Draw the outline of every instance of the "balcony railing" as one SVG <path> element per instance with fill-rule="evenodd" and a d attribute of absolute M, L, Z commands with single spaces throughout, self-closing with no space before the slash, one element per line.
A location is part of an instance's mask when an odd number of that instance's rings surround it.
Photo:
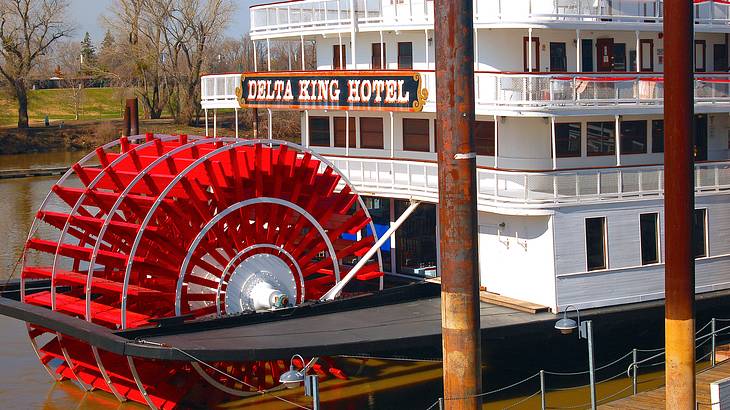
<path fill-rule="evenodd" d="M 664 92 L 663 76 L 658 74 L 614 73 L 608 74 L 586 73 L 558 73 L 544 74 L 477 72 L 475 82 L 477 108 L 555 109 L 577 107 L 598 107 L 628 105 L 650 106 L 663 104 Z M 204 75 L 201 80 L 201 104 L 203 108 L 234 108 L 238 106 L 235 89 L 240 86 L 241 74 Z M 704 73 L 695 75 L 695 101 L 699 104 L 730 104 L 730 73 Z M 429 90 L 435 90 L 435 72 L 425 70 L 422 74 L 425 87 Z M 435 112 L 435 92 L 430 92 L 425 108 L 427 112 Z"/>
<path fill-rule="evenodd" d="M 540 74 L 478 73 L 476 79 L 477 103 L 482 105 L 514 107 L 565 107 L 588 106 L 606 106 L 627 104 L 640 105 L 652 105 L 663 104 L 664 94 L 664 80 L 662 74 L 644 74 L 622 73 L 600 74 L 590 73 L 562 74 Z M 730 103 L 730 74 L 724 73 L 712 74 L 696 74 L 695 79 L 695 103 Z"/>
<path fill-rule="evenodd" d="M 220 74 L 218 75 L 206 75 L 201 77 L 201 107 L 205 109 L 226 108 L 233 108 L 238 107 L 238 103 L 236 93 L 236 88 L 241 86 L 241 74 Z"/>
<path fill-rule="evenodd" d="M 250 7 L 251 31 L 252 35 L 282 33 L 299 35 L 302 30 L 349 30 L 354 20 L 360 25 L 425 24 L 433 24 L 433 0 L 303 0 L 281 2 Z M 475 23 L 568 21 L 605 24 L 610 22 L 629 23 L 657 23 L 663 20 L 663 0 L 475 0 L 474 5 Z M 695 21 L 700 24 L 723 25 L 730 24 L 730 5 L 724 0 L 684 0 L 695 2 Z"/>
<path fill-rule="evenodd" d="M 623 200 L 657 198 L 662 197 L 664 185 L 664 166 L 629 167 L 564 170 L 545 172 L 510 171 L 481 168 L 477 170 L 478 204 L 483 207 L 520 206 L 535 208 L 548 208 L 556 206 Z M 438 201 L 438 171 L 436 162 L 350 157 L 329 157 L 359 191 L 376 195 L 413 198 L 434 202 Z M 705 162 L 695 166 L 696 192 L 700 194 L 730 191 L 730 162 Z"/>

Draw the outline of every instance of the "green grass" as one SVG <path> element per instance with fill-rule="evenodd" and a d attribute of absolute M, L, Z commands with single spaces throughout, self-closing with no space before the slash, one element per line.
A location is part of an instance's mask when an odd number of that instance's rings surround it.
<path fill-rule="evenodd" d="M 42 124 L 46 115 L 52 121 L 66 121 L 75 119 L 75 112 L 73 92 L 71 89 L 49 89 L 45 90 L 29 90 L 29 112 L 30 122 L 34 124 Z M 122 111 L 124 94 L 122 89 L 116 88 L 90 88 L 82 90 L 79 120 L 117 119 L 122 117 Z M 17 102 L 11 97 L 3 94 L 0 98 L 0 126 L 11 126 L 17 124 Z"/>

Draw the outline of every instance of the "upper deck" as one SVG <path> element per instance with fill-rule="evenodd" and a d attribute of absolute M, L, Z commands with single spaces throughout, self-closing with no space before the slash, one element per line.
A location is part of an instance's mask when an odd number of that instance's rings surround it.
<path fill-rule="evenodd" d="M 253 39 L 285 37 L 298 37 L 303 35 L 358 31 L 433 29 L 433 0 L 291 0 L 250 7 L 251 35 Z M 608 28 L 616 30 L 662 31 L 663 0 L 474 0 L 474 27 L 535 27 L 574 28 Z M 695 3 L 696 30 L 702 32 L 730 32 L 730 4 L 724 0 L 687 0 Z"/>

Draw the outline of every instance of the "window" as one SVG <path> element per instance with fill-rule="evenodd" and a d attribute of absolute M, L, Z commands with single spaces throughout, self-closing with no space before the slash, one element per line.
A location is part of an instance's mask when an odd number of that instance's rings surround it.
<path fill-rule="evenodd" d="M 652 153 L 664 153 L 664 120 L 652 120 Z"/>
<path fill-rule="evenodd" d="M 563 72 L 567 71 L 567 62 L 566 47 L 566 43 L 562 42 L 550 42 L 550 71 L 555 72 Z"/>
<path fill-rule="evenodd" d="M 349 132 L 349 148 L 356 148 L 356 125 L 354 117 L 350 117 L 348 122 L 345 117 L 334 117 L 334 147 L 345 147 L 346 137 Z"/>
<path fill-rule="evenodd" d="M 658 213 L 640 214 L 640 228 L 641 250 L 642 265 L 654 264 L 659 263 L 659 222 Z"/>
<path fill-rule="evenodd" d="M 346 45 L 333 45 L 333 62 L 332 66 L 333 70 L 346 69 L 346 60 L 347 62 L 346 53 Z"/>
<path fill-rule="evenodd" d="M 386 233 L 390 226 L 390 209 L 391 199 L 375 197 L 363 196 L 363 201 L 370 214 L 375 230 L 379 237 Z M 384 271 L 391 272 L 391 252 L 392 246 L 389 238 L 380 248 Z M 371 236 L 371 228 L 369 224 L 364 229 L 364 236 Z"/>
<path fill-rule="evenodd" d="M 530 44 L 529 46 L 530 39 L 527 37 L 523 37 L 523 64 L 525 72 L 535 71 L 539 71 L 540 64 L 539 41 L 539 37 L 532 37 L 532 57 L 531 59 L 532 67 L 530 67 Z"/>
<path fill-rule="evenodd" d="M 330 146 L 330 126 L 329 117 L 309 116 L 309 126 L 310 146 Z"/>
<path fill-rule="evenodd" d="M 474 138 L 475 138 L 476 152 L 478 155 L 495 156 L 495 123 L 490 121 L 475 121 Z"/>
<path fill-rule="evenodd" d="M 714 71 L 719 72 L 723 72 L 728 71 L 728 49 L 726 44 L 713 44 L 713 63 Z"/>
<path fill-rule="evenodd" d="M 398 69 L 412 69 L 413 67 L 412 42 L 398 42 Z"/>
<path fill-rule="evenodd" d="M 626 50 L 626 43 L 613 43 L 613 71 L 627 71 Z"/>
<path fill-rule="evenodd" d="M 556 152 L 556 158 L 581 157 L 581 135 L 582 127 L 581 123 L 560 123 L 555 124 Z"/>
<path fill-rule="evenodd" d="M 371 69 L 385 69 L 386 53 L 385 43 L 372 43 L 372 50 Z"/>
<path fill-rule="evenodd" d="M 360 144 L 361 148 L 379 149 L 383 149 L 384 147 L 383 119 L 378 117 L 360 117 Z"/>
<path fill-rule="evenodd" d="M 707 209 L 696 209 L 694 212 L 694 223 L 693 236 L 694 254 L 695 258 L 699 258 L 708 256 L 706 239 L 707 217 Z"/>
<path fill-rule="evenodd" d="M 621 154 L 643 154 L 647 152 L 647 121 L 623 121 L 620 123 L 621 141 Z"/>
<path fill-rule="evenodd" d="M 588 156 L 602 156 L 615 154 L 615 122 L 589 122 L 587 125 L 587 152 Z"/>
<path fill-rule="evenodd" d="M 702 72 L 706 71 L 706 40 L 695 40 L 694 54 L 695 58 L 695 71 Z"/>
<path fill-rule="evenodd" d="M 424 119 L 404 118 L 402 123 L 403 129 L 403 149 L 407 151 L 415 151 L 428 152 L 430 151 L 429 140 L 429 119 Z"/>
<path fill-rule="evenodd" d="M 587 261 L 587 271 L 607 269 L 606 218 L 604 217 L 597 218 L 587 218 L 585 221 L 586 243 Z"/>
<path fill-rule="evenodd" d="M 582 55 L 581 62 L 582 70 L 580 71 L 587 72 L 594 72 L 593 53 L 593 39 L 581 39 L 581 51 Z"/>

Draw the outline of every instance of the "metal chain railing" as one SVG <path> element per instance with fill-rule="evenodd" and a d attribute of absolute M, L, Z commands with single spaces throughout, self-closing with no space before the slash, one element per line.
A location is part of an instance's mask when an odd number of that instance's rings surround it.
<path fill-rule="evenodd" d="M 608 363 L 596 368 L 596 372 L 615 366 L 628 358 L 632 358 L 627 370 L 596 381 L 596 385 L 616 380 L 625 375 L 631 380 L 631 384 L 597 401 L 600 404 L 605 404 L 633 388 L 633 396 L 639 392 L 639 385 L 664 380 L 664 376 L 639 380 L 638 368 L 650 368 L 666 364 L 664 360 L 653 362 L 666 354 L 663 347 L 654 349 L 633 349 L 629 352 Z M 441 409 L 446 400 L 461 400 L 476 397 L 485 397 L 500 392 L 507 391 L 525 383 L 539 376 L 540 386 L 539 390 L 504 408 L 509 409 L 517 406 L 539 395 L 541 399 L 541 409 L 565 409 L 565 410 L 590 407 L 591 403 L 585 403 L 578 405 L 558 407 L 550 407 L 546 405 L 547 393 L 552 392 L 585 389 L 590 385 L 580 385 L 576 386 L 547 388 L 545 379 L 546 375 L 562 377 L 572 377 L 586 375 L 590 371 L 564 372 L 542 370 L 526 378 L 506 386 L 473 396 L 463 397 L 440 398 L 425 410 Z M 716 356 L 717 336 L 724 335 L 730 335 L 730 325 L 717 329 L 717 322 L 730 322 L 730 319 L 720 319 L 714 318 L 696 331 L 695 350 L 711 343 L 711 350 L 695 360 L 701 362 L 710 359 L 710 369 L 716 365 Z M 711 406 L 718 403 L 698 403 L 697 406 Z M 650 356 L 639 359 L 640 353 L 650 353 Z M 707 334 L 699 335 L 709 327 L 711 329 Z"/>

